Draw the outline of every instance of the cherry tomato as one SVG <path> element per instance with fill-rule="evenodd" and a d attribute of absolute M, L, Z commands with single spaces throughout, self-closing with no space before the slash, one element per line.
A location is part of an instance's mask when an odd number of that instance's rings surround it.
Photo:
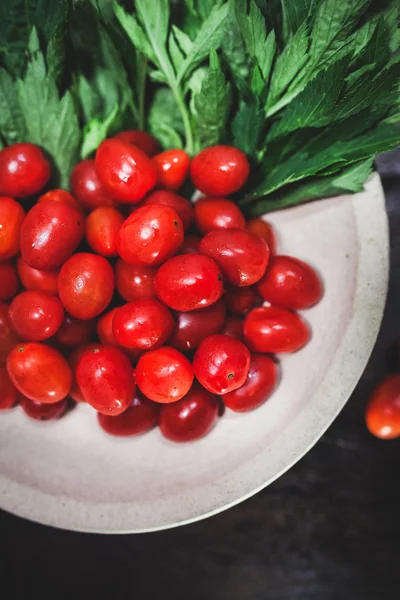
<path fill-rule="evenodd" d="M 134 349 L 149 350 L 161 346 L 170 336 L 174 327 L 174 320 L 169 310 L 155 298 L 145 298 L 132 301 L 119 308 L 116 312 L 113 319 L 113 331 L 115 338 L 119 344 L 125 347 Z"/>
<path fill-rule="evenodd" d="M 200 252 L 214 259 L 221 269 L 226 283 L 236 286 L 247 286 L 252 285 L 261 279 L 267 266 L 269 257 L 269 251 L 266 242 L 256 235 L 247 231 L 238 229 L 221 230 L 210 231 L 202 240 L 200 246 Z"/>
<path fill-rule="evenodd" d="M 244 330 L 245 342 L 252 351 L 269 353 L 294 352 L 298 350 L 306 344 L 310 338 L 310 334 L 306 325 L 299 316 L 282 308 L 273 306 L 266 306 L 253 309 L 246 317 L 244 324 Z"/>
<path fill-rule="evenodd" d="M 134 372 L 128 357 L 118 348 L 100 345 L 96 348 L 85 352 L 80 358 L 76 368 L 76 378 L 84 399 L 99 412 L 109 415 L 118 415 L 129 407 L 134 396 L 136 387 L 134 377 Z"/>
<path fill-rule="evenodd" d="M 10 306 L 9 313 L 9 323 L 19 337 L 24 340 L 36 342 L 48 339 L 58 331 L 64 319 L 64 312 L 63 307 L 60 301 L 56 296 L 43 292 L 35 290 L 29 290 L 21 293 L 15 297 Z"/>
<path fill-rule="evenodd" d="M 21 228 L 20 247 L 22 258 L 32 267 L 36 269 L 56 269 L 65 262 L 75 250 L 83 238 L 84 232 L 84 220 L 81 214 L 69 205 L 61 202 L 46 202 L 34 205 L 26 216 Z"/>
<path fill-rule="evenodd" d="M 176 191 L 182 186 L 186 179 L 189 171 L 190 163 L 189 155 L 184 151 L 180 149 L 170 149 L 154 156 L 153 160 L 157 168 L 157 185 L 165 189 L 172 191 Z"/>
<path fill-rule="evenodd" d="M 174 210 L 181 219 L 185 232 L 192 225 L 194 216 L 193 204 L 183 197 L 175 193 L 165 190 L 156 190 L 148 195 L 143 202 L 143 206 L 152 204 L 168 206 Z"/>
<path fill-rule="evenodd" d="M 203 150 L 192 160 L 191 167 L 191 176 L 194 186 L 206 195 L 215 196 L 227 196 L 238 190 L 246 183 L 250 170 L 250 165 L 245 155 L 238 149 L 230 146 L 222 145 L 209 147 Z"/>
<path fill-rule="evenodd" d="M 120 258 L 116 263 L 115 270 L 116 288 L 123 299 L 129 302 L 137 299 L 146 298 L 155 296 L 154 286 L 155 268 L 131 265 Z"/>
<path fill-rule="evenodd" d="M 157 423 L 159 412 L 159 405 L 147 399 L 137 390 L 134 398 L 131 404 L 122 414 L 115 416 L 111 416 L 98 413 L 98 421 L 103 430 L 112 435 L 123 437 L 131 436 L 145 433 L 154 427 Z"/>
<path fill-rule="evenodd" d="M 53 202 L 61 202 L 65 203 L 69 205 L 76 210 L 81 213 L 82 211 L 82 207 L 78 201 L 68 192 L 62 189 L 52 189 L 39 197 L 38 203 Z"/>
<path fill-rule="evenodd" d="M 226 304 L 231 313 L 238 315 L 243 315 L 256 305 L 261 303 L 261 299 L 257 293 L 254 287 L 247 286 L 242 288 L 229 287 L 226 291 L 225 298 Z"/>
<path fill-rule="evenodd" d="M 127 130 L 121 132 L 114 136 L 114 138 L 133 145 L 136 146 L 144 152 L 147 156 L 152 156 L 158 152 L 160 147 L 158 141 L 152 136 L 148 133 L 144 131 L 136 130 Z"/>
<path fill-rule="evenodd" d="M 16 404 L 17 400 L 17 391 L 15 387 L 11 381 L 5 366 L 0 365 L 0 410 L 4 410 L 12 408 Z"/>
<path fill-rule="evenodd" d="M 67 396 L 71 388 L 72 378 L 71 370 L 67 362 L 56 349 L 41 343 L 25 343 L 15 346 L 7 358 L 7 370 L 12 382 L 19 392 L 30 399 L 50 404 L 58 402 Z"/>
<path fill-rule="evenodd" d="M 86 219 L 86 239 L 90 247 L 97 253 L 108 257 L 117 256 L 117 239 L 119 231 L 125 219 L 121 213 L 116 208 L 105 206 L 94 209 Z"/>
<path fill-rule="evenodd" d="M 136 377 L 137 385 L 145 396 L 156 402 L 163 403 L 168 403 L 177 401 L 187 394 L 192 384 L 194 376 L 192 366 L 189 360 L 181 353 L 175 349 L 164 345 L 163 347 L 147 352 L 139 359 L 136 369 Z"/>
<path fill-rule="evenodd" d="M 12 348 L 18 344 L 20 340 L 16 334 L 11 327 L 9 321 L 8 315 L 9 307 L 6 303 L 0 302 L 0 364 L 6 362 L 8 355 Z"/>
<path fill-rule="evenodd" d="M 25 213 L 20 204 L 11 198 L 5 197 L 0 197 L 0 261 L 8 259 L 14 256 L 19 252 L 20 242 L 20 231 L 25 217 Z"/>
<path fill-rule="evenodd" d="M 276 256 L 272 257 L 267 270 L 263 278 L 258 282 L 257 289 L 263 298 L 274 305 L 293 310 L 305 309 L 317 303 L 322 298 L 322 284 L 316 272 L 307 264 L 295 258 L 287 256 Z"/>
<path fill-rule="evenodd" d="M 172 336 L 169 341 L 170 345 L 182 351 L 195 350 L 205 338 L 221 331 L 225 323 L 226 311 L 224 301 L 221 299 L 213 305 L 201 310 L 186 312 L 179 312 L 175 315 L 177 323 Z"/>
<path fill-rule="evenodd" d="M 87 159 L 78 163 L 74 168 L 71 175 L 71 179 L 70 183 L 73 196 L 78 200 L 79 204 L 87 210 L 92 210 L 101 206 L 113 206 L 115 202 L 106 191 L 97 174 L 94 160 Z"/>
<path fill-rule="evenodd" d="M 229 199 L 223 198 L 204 197 L 198 200 L 194 205 L 195 219 L 195 225 L 199 232 L 205 234 L 213 230 L 222 229 L 244 229 L 246 224 L 245 219 L 241 211 L 237 205 Z"/>
<path fill-rule="evenodd" d="M 51 270 L 35 269 L 29 265 L 20 257 L 17 260 L 17 270 L 19 278 L 23 287 L 28 290 L 37 290 L 49 293 L 55 295 L 59 294 L 58 293 L 57 285 L 59 269 Z"/>
<path fill-rule="evenodd" d="M 41 190 L 47 183 L 50 177 L 51 172 L 49 163 L 42 151 L 38 146 L 30 143 L 17 143 L 0 150 L 0 196 L 4 195 L 21 198 L 35 194 Z"/>
<path fill-rule="evenodd" d="M 21 396 L 20 401 L 21 406 L 26 415 L 35 420 L 46 421 L 60 418 L 67 410 L 68 402 L 66 398 L 58 402 L 52 404 L 48 404 L 37 401 Z"/>
<path fill-rule="evenodd" d="M 94 320 L 80 320 L 75 318 L 70 315 L 66 314 L 60 327 L 55 336 L 56 343 L 61 346 L 67 348 L 74 348 L 88 343 L 93 336 L 95 327 L 94 326 Z"/>
<path fill-rule="evenodd" d="M 138 266 L 157 266 L 175 254 L 183 242 L 184 234 L 182 222 L 176 211 L 169 207 L 158 205 L 147 205 L 139 208 L 126 219 L 121 228 L 118 235 L 118 252 L 121 258 L 130 264 Z"/>
<path fill-rule="evenodd" d="M 77 253 L 65 262 L 60 271 L 58 281 L 58 288 L 59 296 L 66 310 L 74 317 L 85 320 L 94 318 L 106 309 L 110 302 L 114 291 L 114 276 L 112 267 L 104 257 L 88 253 Z"/>
<path fill-rule="evenodd" d="M 82 394 L 82 392 L 76 378 L 76 369 L 80 359 L 85 353 L 99 348 L 100 347 L 99 343 L 92 342 L 81 346 L 77 348 L 69 355 L 68 359 L 68 363 L 70 367 L 72 374 L 72 383 L 69 395 L 75 402 L 86 402 Z"/>
<path fill-rule="evenodd" d="M 143 351 L 138 349 L 129 349 L 120 345 L 117 341 L 113 332 L 113 321 L 116 313 L 120 307 L 115 307 L 101 316 L 97 323 L 97 334 L 102 344 L 106 346 L 112 346 L 117 347 L 125 353 L 134 364 L 136 363 L 138 359 L 143 353 Z"/>
<path fill-rule="evenodd" d="M 255 218 L 249 220 L 246 225 L 247 230 L 258 235 L 265 240 L 269 248 L 271 254 L 276 254 L 277 245 L 276 238 L 274 231 L 271 225 L 262 219 Z"/>
<path fill-rule="evenodd" d="M 15 268 L 12 264 L 8 263 L 0 263 L 0 301 L 5 301 L 10 299 L 15 296 L 18 288 L 18 280 Z"/>
<path fill-rule="evenodd" d="M 370 433 L 376 437 L 383 439 L 392 439 L 400 437 L 400 374 L 394 374 L 386 377 L 377 387 L 372 394 L 367 405 L 365 417 L 367 426 Z"/>
<path fill-rule="evenodd" d="M 193 365 L 194 372 L 196 377 L 199 381 L 209 392 L 221 395 L 232 391 L 243 385 L 248 374 L 250 363 L 250 352 L 242 342 L 226 335 L 216 334 L 205 339 L 198 348 L 194 356 Z"/>
<path fill-rule="evenodd" d="M 159 426 L 162 434 L 168 439 L 175 442 L 186 442 L 196 440 L 204 436 L 212 429 L 218 418 L 219 405 L 217 397 L 208 392 L 198 384 L 194 384 L 186 396 L 180 400 L 171 404 L 163 405 L 160 413 Z"/>
<path fill-rule="evenodd" d="M 226 320 L 225 324 L 221 332 L 221 333 L 242 341 L 244 340 L 244 332 L 243 330 L 244 326 L 244 322 L 241 318 L 234 316 L 228 316 Z"/>
<path fill-rule="evenodd" d="M 121 203 L 136 203 L 143 199 L 146 194 L 156 185 L 157 177 L 157 170 L 151 159 L 141 150 L 136 146 L 117 139 L 107 139 L 100 144 L 97 150 L 95 160 L 95 168 L 100 180 L 109 194 Z"/>
<path fill-rule="evenodd" d="M 225 406 L 236 412 L 245 412 L 256 408 L 265 402 L 266 399 L 270 396 L 276 385 L 277 381 L 277 368 L 275 362 L 268 356 L 261 354 L 251 354 L 250 366 L 247 378 L 244 384 L 239 388 L 225 395 L 223 399 Z"/>
<path fill-rule="evenodd" d="M 199 248 L 201 240 L 200 236 L 193 234 L 186 234 L 183 243 L 179 251 L 180 254 L 199 254 Z"/>

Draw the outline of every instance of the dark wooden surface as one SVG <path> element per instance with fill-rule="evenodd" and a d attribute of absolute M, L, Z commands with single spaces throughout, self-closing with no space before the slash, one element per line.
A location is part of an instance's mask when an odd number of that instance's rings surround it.
<path fill-rule="evenodd" d="M 384 179 L 391 230 L 391 278 L 386 312 L 377 344 L 364 374 L 347 406 L 318 444 L 299 463 L 272 485 L 248 501 L 211 519 L 174 530 L 138 536 L 94 536 L 60 531 L 31 523 L 0 512 L 0 599 L 5 600 L 26 600 L 34 595 L 47 596 L 46 592 L 56 599 L 99 598 L 198 600 L 397 600 L 400 596 L 400 441 L 380 442 L 368 434 L 363 423 L 363 411 L 369 393 L 384 374 L 394 366 L 390 349 L 400 336 L 400 152 L 380 157 L 379 168 Z"/>

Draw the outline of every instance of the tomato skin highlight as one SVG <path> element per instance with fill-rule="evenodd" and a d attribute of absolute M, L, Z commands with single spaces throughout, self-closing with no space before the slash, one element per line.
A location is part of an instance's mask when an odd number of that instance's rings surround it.
<path fill-rule="evenodd" d="M 19 392 L 32 400 L 50 404 L 58 402 L 67 396 L 71 388 L 72 380 L 71 370 L 67 362 L 59 352 L 53 348 L 44 344 L 32 342 L 16 345 L 9 354 L 7 360 L 7 370 L 12 382 Z"/>
<path fill-rule="evenodd" d="M 181 353 L 177 350 L 167 346 L 146 352 L 139 360 L 136 369 L 136 379 L 138 387 L 147 398 L 159 403 L 168 403 L 177 401 L 187 394 L 192 385 L 194 376 L 192 366 L 189 360 Z"/>
<path fill-rule="evenodd" d="M 20 341 L 18 337 L 11 327 L 9 320 L 8 314 L 9 310 L 9 305 L 0 301 L 0 364 L 5 363 L 10 352 Z"/>
<path fill-rule="evenodd" d="M 137 147 L 144 152 L 147 156 L 151 157 L 159 151 L 160 147 L 158 142 L 153 136 L 148 133 L 144 131 L 138 130 L 125 130 L 115 135 L 114 138 L 122 141 L 126 143 L 132 144 Z"/>
<path fill-rule="evenodd" d="M 125 219 L 121 213 L 114 207 L 100 207 L 92 211 L 86 220 L 85 229 L 86 240 L 93 251 L 103 256 L 112 257 L 118 255 L 117 246 L 117 240 L 119 231 Z"/>
<path fill-rule="evenodd" d="M 25 218 L 25 212 L 18 202 L 16 202 L 13 198 L 5 197 L 0 197 L 0 261 L 6 260 L 18 254 L 20 246 L 20 235 L 22 224 Z"/>
<path fill-rule="evenodd" d="M 365 419 L 367 427 L 371 434 L 380 439 L 394 439 L 400 437 L 400 374 L 386 376 L 383 380 L 375 389 L 371 395 L 366 408 Z"/>
<path fill-rule="evenodd" d="M 173 331 L 174 325 L 174 320 L 168 308 L 154 298 L 146 298 L 133 301 L 124 305 L 117 310 L 113 318 L 113 333 L 118 344 L 127 348 L 143 350 L 150 350 L 159 347 L 167 341 Z"/>
<path fill-rule="evenodd" d="M 255 218 L 248 221 L 246 227 L 247 230 L 258 235 L 265 240 L 268 246 L 271 255 L 276 254 L 277 248 L 277 243 L 275 234 L 273 229 L 271 225 L 267 222 L 261 219 Z"/>
<path fill-rule="evenodd" d="M 190 157 L 186 152 L 180 149 L 170 149 L 154 156 L 153 160 L 157 170 L 157 182 L 158 186 L 170 191 L 176 191 L 182 186 L 186 179 L 189 171 L 190 163 Z"/>
<path fill-rule="evenodd" d="M 61 326 L 64 318 L 64 310 L 60 301 L 56 296 L 39 291 L 29 290 L 31 291 L 25 291 L 16 296 L 12 302 L 9 309 L 9 323 L 18 336 L 22 339 L 34 342 L 39 342 L 49 338 L 55 334 Z"/>
<path fill-rule="evenodd" d="M 3 262 L 5 263 L 0 263 L 0 301 L 7 301 L 14 297 L 17 291 L 19 284 L 15 267 L 10 263 Z"/>
<path fill-rule="evenodd" d="M 223 395 L 236 389 L 244 384 L 250 367 L 250 353 L 246 346 L 241 342 L 229 336 L 220 334 L 216 334 L 205 339 L 200 345 L 195 354 L 193 362 L 194 374 L 203 387 L 211 393 L 216 394 Z"/>
<path fill-rule="evenodd" d="M 217 229 L 244 229 L 246 224 L 244 216 L 238 206 L 232 201 L 225 198 L 209 197 L 205 197 L 198 200 L 194 205 L 195 219 L 195 224 L 197 229 L 200 233 L 204 234 Z"/>
<path fill-rule="evenodd" d="M 253 353 L 251 355 L 250 366 L 246 381 L 241 387 L 229 393 L 224 395 L 223 399 L 225 406 L 236 412 L 245 412 L 255 409 L 265 402 L 271 394 L 276 386 L 277 380 L 277 367 L 274 361 L 266 355 Z"/>
<path fill-rule="evenodd" d="M 0 365 L 0 410 L 6 410 L 12 408 L 16 404 L 17 400 L 17 390 L 11 381 L 5 366 Z"/>
<path fill-rule="evenodd" d="M 85 210 L 90 211 L 102 206 L 113 206 L 116 202 L 108 193 L 98 177 L 95 167 L 95 161 L 91 159 L 85 159 L 78 163 L 73 169 L 70 182 L 72 193 L 79 203 Z"/>
<path fill-rule="evenodd" d="M 36 269 L 32 267 L 20 256 L 17 260 L 17 272 L 22 285 L 27 290 L 35 290 L 49 293 L 54 295 L 58 295 L 58 278 L 59 270 L 57 269 L 52 270 Z"/>
<path fill-rule="evenodd" d="M 191 164 L 191 176 L 194 186 L 203 193 L 210 196 L 228 196 L 239 189 L 246 183 L 250 170 L 250 165 L 244 153 L 234 147 L 223 145 L 207 147 L 194 157 Z"/>
<path fill-rule="evenodd" d="M 156 272 L 156 268 L 132 265 L 119 258 L 115 266 L 115 276 L 117 292 L 128 302 L 138 299 L 153 297 L 155 296 L 154 283 L 154 279 Z"/>
<path fill-rule="evenodd" d="M 175 313 L 176 324 L 172 335 L 169 340 L 169 344 L 175 348 L 184 352 L 196 349 L 204 339 L 211 335 L 220 332 L 224 325 L 226 316 L 225 302 L 221 299 L 214 304 L 204 309 L 186 312 L 179 312 Z"/>
<path fill-rule="evenodd" d="M 321 282 L 317 274 L 308 264 L 295 258 L 287 256 L 273 256 L 270 261 L 268 268 L 263 278 L 258 282 L 257 289 L 263 299 L 274 305 L 291 310 L 297 310 L 309 308 L 315 304 L 321 299 L 323 291 Z"/>
<path fill-rule="evenodd" d="M 3 195 L 18 198 L 23 198 L 37 193 L 46 185 L 50 177 L 51 171 L 49 162 L 40 148 L 36 145 L 24 142 L 11 145 L 0 150 L 0 196 Z"/>
<path fill-rule="evenodd" d="M 68 402 L 66 398 L 56 403 L 51 404 L 47 404 L 37 401 L 32 400 L 21 395 L 20 400 L 20 404 L 25 414 L 31 418 L 36 420 L 45 421 L 57 419 L 61 417 L 66 411 L 68 406 Z"/>
<path fill-rule="evenodd" d="M 211 394 L 204 389 L 199 384 L 195 383 L 185 397 L 178 401 L 170 404 L 163 405 L 161 409 L 159 423 L 160 430 L 164 437 L 174 442 L 186 442 L 193 441 L 205 436 L 212 428 L 215 424 L 218 418 L 219 405 L 217 397 Z"/>
<path fill-rule="evenodd" d="M 205 308 L 215 303 L 222 296 L 223 288 L 222 275 L 216 263 L 211 259 L 205 256 L 190 254 L 174 256 L 164 263 L 156 273 L 154 284 L 157 297 L 168 306 L 173 309 L 183 312 Z"/>
<path fill-rule="evenodd" d="M 185 232 L 192 225 L 194 217 L 194 209 L 192 203 L 185 198 L 175 193 L 165 190 L 157 190 L 150 193 L 145 199 L 141 205 L 144 206 L 152 204 L 168 206 L 174 210 L 180 216 Z"/>
<path fill-rule="evenodd" d="M 134 398 L 131 404 L 122 414 L 115 416 L 111 416 L 98 413 L 98 422 L 102 429 L 107 433 L 114 436 L 123 437 L 138 435 L 142 434 L 150 430 L 157 424 L 159 413 L 159 405 L 149 400 L 137 390 Z"/>
<path fill-rule="evenodd" d="M 299 316 L 283 308 L 272 306 L 265 306 L 251 310 L 245 318 L 244 327 L 245 344 L 254 352 L 276 353 L 287 352 L 295 352 L 301 348 L 309 341 L 310 333 L 307 326 Z"/>

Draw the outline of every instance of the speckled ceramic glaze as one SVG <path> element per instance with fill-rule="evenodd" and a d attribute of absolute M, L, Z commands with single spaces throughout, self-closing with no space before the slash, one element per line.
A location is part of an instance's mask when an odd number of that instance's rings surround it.
<path fill-rule="evenodd" d="M 301 352 L 281 358 L 281 382 L 276 392 L 263 406 L 251 413 L 237 414 L 227 411 L 210 435 L 200 441 L 184 445 L 175 445 L 162 438 L 158 430 L 135 439 L 117 439 L 109 437 L 98 427 L 95 411 L 82 404 L 58 422 L 41 423 L 30 420 L 18 409 L 0 414 L 0 505 L 4 509 L 27 518 L 66 529 L 96 532 L 143 532 L 171 527 L 213 515 L 247 498 L 272 482 L 308 451 L 340 411 L 360 377 L 377 336 L 385 302 L 388 268 L 388 235 L 383 193 L 378 175 L 373 175 L 364 192 L 357 195 L 325 200 L 271 215 L 269 219 L 277 230 L 280 252 L 294 255 L 312 264 L 322 275 L 325 287 L 324 299 L 317 306 L 302 313 L 313 330 L 312 340 Z"/>

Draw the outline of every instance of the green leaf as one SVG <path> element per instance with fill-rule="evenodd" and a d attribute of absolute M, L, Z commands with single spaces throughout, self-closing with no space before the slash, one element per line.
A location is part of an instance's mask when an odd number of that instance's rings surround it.
<path fill-rule="evenodd" d="M 391 52 L 388 42 L 388 34 L 384 18 L 381 16 L 378 20 L 374 32 L 363 53 L 360 57 L 361 63 L 366 65 L 371 64 L 375 65 L 375 68 L 379 68 L 384 66 L 389 61 Z"/>
<path fill-rule="evenodd" d="M 235 9 L 235 3 L 231 1 L 226 23 L 225 31 L 221 41 L 222 52 L 234 76 L 246 79 L 249 73 L 250 60 L 238 21 Z"/>
<path fill-rule="evenodd" d="M 232 123 L 233 145 L 243 151 L 247 156 L 254 157 L 257 149 L 264 125 L 265 120 L 264 111 L 260 108 L 256 102 L 249 104 L 242 101 Z"/>
<path fill-rule="evenodd" d="M 266 23 L 262 13 L 254 0 L 250 0 L 250 11 L 248 15 L 245 9 L 245 3 L 239 2 L 237 8 L 237 17 L 247 49 L 248 53 L 258 65 L 265 81 L 267 82 L 269 77 L 276 49 L 276 42 L 274 29 L 267 35 Z"/>
<path fill-rule="evenodd" d="M 184 128 L 181 115 L 175 98 L 171 90 L 166 87 L 159 87 L 156 92 L 149 112 L 149 129 L 151 134 L 158 139 L 164 148 L 173 147 L 182 147 L 182 141 L 179 134 L 184 132 Z M 176 145 L 171 144 L 173 139 Z M 180 143 L 176 146 L 178 139 Z"/>
<path fill-rule="evenodd" d="M 49 73 L 56 82 L 58 84 L 61 80 L 63 75 L 65 60 L 65 47 L 66 25 L 64 20 L 58 26 L 50 40 L 47 46 L 46 57 L 46 61 Z"/>
<path fill-rule="evenodd" d="M 96 150 L 99 145 L 107 136 L 110 128 L 119 111 L 118 105 L 116 105 L 108 117 L 103 122 L 95 118 L 88 122 L 88 123 L 85 127 L 83 134 L 83 138 L 81 150 L 81 158 L 84 159 L 91 155 Z"/>
<path fill-rule="evenodd" d="M 114 0 L 113 4 L 116 17 L 122 27 L 130 39 L 135 48 L 147 56 L 153 63 L 158 64 L 152 47 L 145 33 L 134 15 L 128 14 L 118 2 Z"/>
<path fill-rule="evenodd" d="M 174 33 L 178 44 L 185 56 L 189 54 L 192 50 L 193 46 L 193 42 L 191 40 L 189 36 L 187 36 L 185 32 L 184 32 L 174 25 L 172 25 L 172 30 Z"/>
<path fill-rule="evenodd" d="M 3 140 L 9 144 L 12 144 L 24 140 L 26 136 L 26 131 L 24 119 L 20 109 L 17 96 L 17 87 L 10 76 L 4 69 L 0 69 L 0 133 Z"/>
<path fill-rule="evenodd" d="M 281 0 L 283 22 L 282 27 L 283 39 L 287 42 L 294 36 L 301 25 L 303 25 L 316 3 L 312 0 Z"/>

